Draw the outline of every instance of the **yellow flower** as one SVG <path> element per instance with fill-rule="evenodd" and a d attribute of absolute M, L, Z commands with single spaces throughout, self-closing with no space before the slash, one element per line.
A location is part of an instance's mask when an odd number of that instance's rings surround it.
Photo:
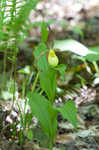
<path fill-rule="evenodd" d="M 48 62 L 51 66 L 56 67 L 57 66 L 59 61 L 58 58 L 55 53 L 54 50 L 50 50 L 48 56 Z"/>

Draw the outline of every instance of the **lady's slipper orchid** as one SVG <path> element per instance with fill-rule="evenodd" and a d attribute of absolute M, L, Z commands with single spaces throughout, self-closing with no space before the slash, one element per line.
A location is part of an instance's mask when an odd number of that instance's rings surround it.
<path fill-rule="evenodd" d="M 48 56 L 48 62 L 51 66 L 56 67 L 57 66 L 59 61 L 58 58 L 55 53 L 54 50 L 50 50 Z"/>

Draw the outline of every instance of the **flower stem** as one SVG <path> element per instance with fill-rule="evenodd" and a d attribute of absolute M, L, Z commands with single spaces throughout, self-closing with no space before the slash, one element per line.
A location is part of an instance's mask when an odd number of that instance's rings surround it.
<path fill-rule="evenodd" d="M 35 79 L 33 83 L 32 89 L 32 93 L 34 91 L 39 77 L 39 72 L 38 72 Z"/>

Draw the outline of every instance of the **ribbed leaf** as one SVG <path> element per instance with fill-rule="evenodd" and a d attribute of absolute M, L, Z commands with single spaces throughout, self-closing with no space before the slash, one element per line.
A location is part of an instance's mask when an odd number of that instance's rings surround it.
<path fill-rule="evenodd" d="M 49 101 L 50 99 L 53 104 L 54 101 L 56 90 L 57 83 L 56 78 L 56 71 L 52 69 L 47 70 L 49 71 L 40 72 L 40 84 L 42 88 L 46 93 L 49 99 Z"/>
<path fill-rule="evenodd" d="M 90 50 L 85 46 L 79 42 L 72 39 L 67 39 L 69 40 L 55 40 L 54 44 L 54 48 L 59 49 L 61 50 L 59 51 L 70 51 L 78 55 L 83 56 L 87 56 L 85 55 L 94 53 L 95 55 L 96 52 Z"/>
<path fill-rule="evenodd" d="M 32 112 L 33 116 L 37 117 L 41 124 L 43 131 L 49 136 L 51 140 L 53 140 L 56 134 L 57 126 L 57 119 L 56 121 L 57 116 L 57 112 L 52 106 L 50 102 L 44 97 L 36 93 L 35 93 L 29 92 L 31 93 L 28 93 L 29 102 Z"/>
<path fill-rule="evenodd" d="M 67 101 L 62 107 L 58 108 L 58 111 L 61 112 L 62 116 L 66 119 L 71 122 L 75 129 L 77 129 L 77 108 L 75 107 L 75 103 L 71 100 Z"/>
<path fill-rule="evenodd" d="M 38 69 L 38 70 L 45 71 L 48 69 L 47 55 L 46 53 L 47 49 L 46 45 L 44 43 L 40 43 L 35 49 L 34 52 L 34 56 L 35 56 Z"/>

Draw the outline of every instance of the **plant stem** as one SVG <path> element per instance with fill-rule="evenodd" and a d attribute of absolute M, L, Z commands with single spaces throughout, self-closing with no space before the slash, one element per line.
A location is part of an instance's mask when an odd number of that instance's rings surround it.
<path fill-rule="evenodd" d="M 33 83 L 32 89 L 32 93 L 34 91 L 39 77 L 39 72 L 38 72 L 35 79 Z"/>
<path fill-rule="evenodd" d="M 52 140 L 50 141 L 49 150 L 53 150 L 53 141 Z"/>
<path fill-rule="evenodd" d="M 42 89 L 39 94 L 42 95 L 42 93 L 45 91 Z"/>
<path fill-rule="evenodd" d="M 4 53 L 3 66 L 3 79 L 4 77 L 3 82 L 3 87 L 4 89 L 6 78 L 6 70 L 7 58 L 7 49 L 6 47 Z"/>
<path fill-rule="evenodd" d="M 99 73 L 99 68 L 96 62 L 97 61 L 94 61 L 92 62 L 94 66 L 97 73 Z"/>
<path fill-rule="evenodd" d="M 52 150 L 53 150 L 53 145 L 51 143 L 49 149 Z"/>
<path fill-rule="evenodd" d="M 22 98 L 26 97 L 25 96 L 26 85 L 26 81 L 27 81 L 24 77 L 22 87 Z"/>
<path fill-rule="evenodd" d="M 12 97 L 13 103 L 12 102 L 11 112 L 13 110 L 15 99 L 16 86 L 16 59 L 14 63 L 13 61 L 12 64 L 12 73 L 14 73 L 14 81 L 13 94 L 13 99 Z M 14 57 L 16 58 L 16 53 L 14 51 Z M 16 47 L 15 48 L 16 50 Z"/>

